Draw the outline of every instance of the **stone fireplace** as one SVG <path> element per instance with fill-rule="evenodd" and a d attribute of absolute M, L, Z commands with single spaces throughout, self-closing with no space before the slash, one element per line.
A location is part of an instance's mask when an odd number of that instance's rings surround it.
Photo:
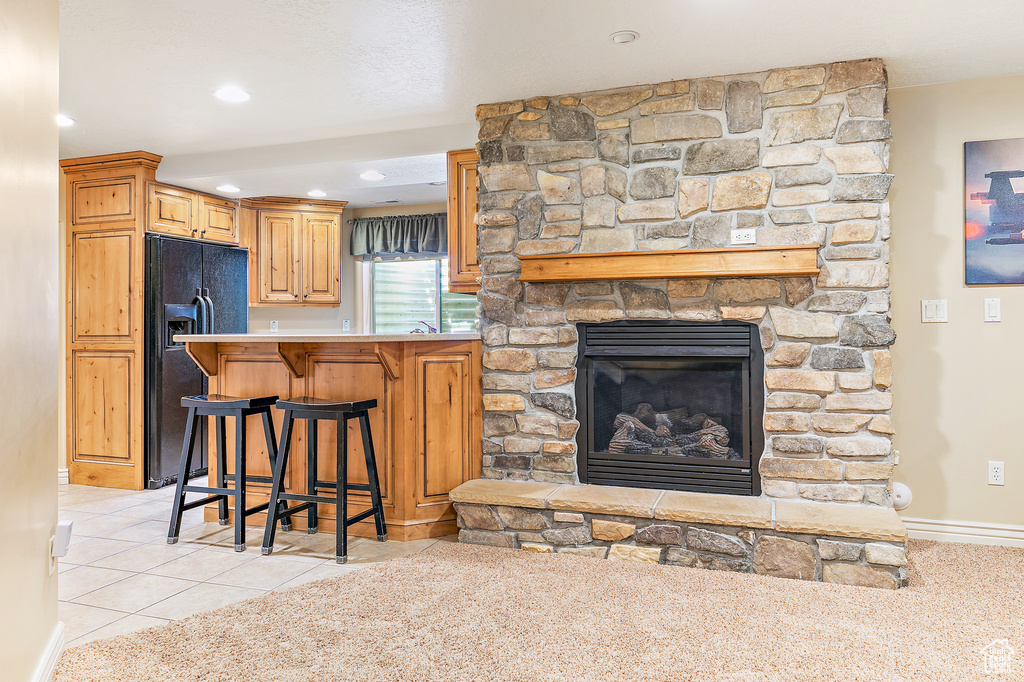
<path fill-rule="evenodd" d="M 483 478 L 453 490 L 463 541 L 890 587 L 905 583 L 905 530 L 891 506 L 892 449 L 888 250 L 889 124 L 885 119 L 886 75 L 881 60 L 865 60 L 480 105 L 478 225 L 484 373 Z M 702 330 L 747 330 L 745 354 L 710 359 L 695 353 Z M 678 390 L 677 382 L 700 384 L 700 375 L 738 389 L 742 415 L 721 388 L 709 390 L 702 406 L 691 401 L 696 389 Z M 686 354 L 637 337 L 655 328 L 693 336 Z M 608 340 L 606 330 L 637 329 L 624 343 Z M 677 381 L 656 379 L 667 370 Z"/>

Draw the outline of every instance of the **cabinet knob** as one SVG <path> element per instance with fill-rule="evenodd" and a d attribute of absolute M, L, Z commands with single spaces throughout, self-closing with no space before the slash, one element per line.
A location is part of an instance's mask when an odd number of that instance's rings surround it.
<path fill-rule="evenodd" d="M 200 236 L 202 236 L 206 234 L 206 230 L 204 228 L 200 234 Z"/>

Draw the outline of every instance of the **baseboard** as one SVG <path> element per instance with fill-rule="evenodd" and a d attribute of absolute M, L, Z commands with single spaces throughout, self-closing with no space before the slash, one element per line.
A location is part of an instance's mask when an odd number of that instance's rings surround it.
<path fill-rule="evenodd" d="M 62 621 L 58 621 L 32 679 L 32 682 L 50 682 L 52 679 L 64 647 L 65 639 L 64 631 L 65 627 Z"/>
<path fill-rule="evenodd" d="M 57 470 L 58 478 L 58 485 L 65 485 L 69 484 L 69 470 L 66 468 L 62 468 Z"/>
<path fill-rule="evenodd" d="M 977 544 L 997 545 L 1015 547 L 1024 547 L 1024 526 L 1002 524 L 936 520 L 904 517 L 903 521 L 911 538 Z"/>

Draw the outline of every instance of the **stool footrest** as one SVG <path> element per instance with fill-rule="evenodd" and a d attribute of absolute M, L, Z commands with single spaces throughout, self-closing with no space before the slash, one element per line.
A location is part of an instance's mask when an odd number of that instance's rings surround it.
<path fill-rule="evenodd" d="M 261 483 L 271 485 L 273 481 L 272 477 L 262 476 L 248 475 L 244 478 L 246 483 Z M 224 477 L 226 481 L 235 481 L 235 474 L 225 474 Z"/>
<path fill-rule="evenodd" d="M 280 493 L 278 497 L 281 500 L 306 502 L 307 503 L 315 503 L 336 504 L 336 499 L 332 497 L 319 496 L 315 495 L 310 495 L 295 493 Z"/>
<path fill-rule="evenodd" d="M 365 511 L 354 515 L 348 518 L 347 523 L 352 524 L 356 523 L 372 516 L 377 512 L 373 507 Z"/>
<path fill-rule="evenodd" d="M 182 488 L 182 492 L 187 492 L 206 493 L 220 497 L 231 496 L 235 495 L 235 489 L 200 486 L 193 486 L 189 485 Z"/>
<path fill-rule="evenodd" d="M 336 482 L 330 481 L 317 481 L 315 486 L 317 490 L 321 489 L 330 490 L 336 490 L 337 486 Z M 354 490 L 366 492 L 370 492 L 370 486 L 367 484 L 349 483 L 346 487 L 350 490 Z"/>
<path fill-rule="evenodd" d="M 227 495 L 210 495 L 209 497 L 188 503 L 182 504 L 182 510 L 185 511 L 219 501 L 222 499 L 226 499 Z"/>
<path fill-rule="evenodd" d="M 299 512 L 305 511 L 313 507 L 315 503 L 309 502 L 304 503 L 278 513 L 278 518 L 283 519 L 287 519 L 292 515 Z M 282 494 L 278 499 L 285 499 Z"/>

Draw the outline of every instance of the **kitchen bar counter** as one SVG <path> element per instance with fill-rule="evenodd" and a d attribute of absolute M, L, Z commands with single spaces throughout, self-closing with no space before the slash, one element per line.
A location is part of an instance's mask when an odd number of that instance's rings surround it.
<path fill-rule="evenodd" d="M 457 533 L 455 515 L 448 498 L 449 490 L 480 475 L 482 414 L 481 379 L 481 344 L 479 334 L 323 335 L 227 334 L 174 336 L 175 341 L 184 342 L 189 355 L 209 378 L 209 392 L 246 397 L 276 395 L 283 399 L 304 395 L 342 401 L 377 399 L 378 407 L 369 413 L 390 539 L 400 541 Z M 306 427 L 301 421 L 294 430 L 285 486 L 289 491 L 306 493 Z M 335 479 L 335 426 L 321 421 L 318 441 L 319 477 L 325 480 Z M 349 477 L 353 483 L 366 483 L 365 465 L 356 421 L 349 424 Z M 271 474 L 263 438 L 254 436 L 247 439 L 247 474 L 266 477 Z M 333 532 L 335 513 L 334 505 L 320 505 L 321 530 Z M 349 515 L 369 507 L 366 493 L 350 492 Z M 250 502 L 257 505 L 269 496 L 269 485 L 250 485 Z M 373 522 L 362 522 L 350 530 L 356 536 L 375 537 Z M 232 473 L 233 439 L 228 439 L 228 473 Z M 305 528 L 305 514 L 293 516 L 295 528 Z M 283 412 L 275 410 L 275 426 L 279 437 Z M 251 434 L 261 434 L 257 419 L 252 417 Z M 207 520 L 215 520 L 216 506 L 206 508 Z M 262 523 L 263 514 L 252 522 Z"/>
<path fill-rule="evenodd" d="M 187 342 L 215 342 L 238 343 L 264 342 L 289 343 L 346 343 L 369 342 L 409 342 L 432 341 L 460 341 L 481 340 L 479 333 L 416 333 L 394 334 L 305 334 L 298 335 L 273 333 L 254 334 L 244 334 L 176 335 L 173 340 Z"/>

